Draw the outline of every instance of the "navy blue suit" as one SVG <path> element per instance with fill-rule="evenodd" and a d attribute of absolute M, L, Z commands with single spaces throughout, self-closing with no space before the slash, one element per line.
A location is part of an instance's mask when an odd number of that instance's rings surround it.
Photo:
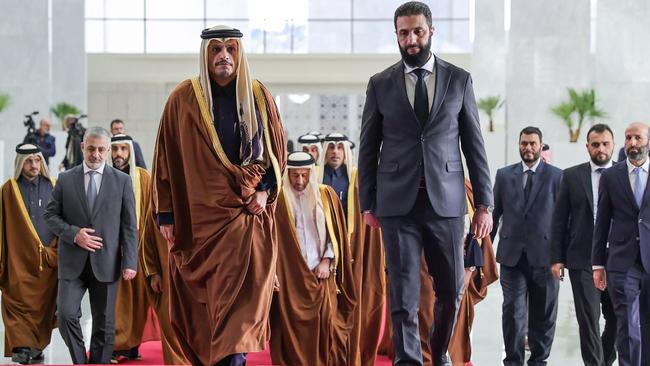
<path fill-rule="evenodd" d="M 607 288 L 614 305 L 618 327 L 617 345 L 619 356 L 619 365 L 650 365 L 650 301 L 649 296 L 650 282 L 650 197 L 647 183 L 641 206 L 637 206 L 630 183 L 627 164 L 622 162 L 604 171 L 600 180 L 598 208 L 593 240 L 592 257 L 592 264 L 604 266 L 607 272 Z M 609 250 L 606 249 L 609 241 Z"/>
<path fill-rule="evenodd" d="M 551 227 L 552 215 L 562 176 L 562 170 L 540 161 L 533 176 L 532 186 L 528 200 L 524 199 L 524 174 L 521 162 L 499 169 L 496 176 L 494 190 L 495 206 L 493 214 L 494 226 L 492 234 L 493 240 L 501 222 L 501 228 L 497 251 L 497 260 L 501 265 L 501 275 L 500 280 L 504 296 L 502 320 L 504 342 L 506 354 L 503 365 L 523 365 L 526 328 L 528 323 L 528 342 L 532 353 L 528 365 L 544 365 L 549 355 L 554 335 L 557 310 L 558 281 L 553 277 L 550 269 Z"/>

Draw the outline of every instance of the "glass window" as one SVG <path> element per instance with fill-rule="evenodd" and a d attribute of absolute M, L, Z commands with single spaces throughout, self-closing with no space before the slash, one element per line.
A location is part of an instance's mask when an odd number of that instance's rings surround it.
<path fill-rule="evenodd" d="M 105 23 L 105 52 L 114 53 L 144 53 L 144 22 L 140 20 L 107 20 Z"/>
<path fill-rule="evenodd" d="M 85 18 L 104 18 L 105 14 L 104 9 L 104 0 L 85 0 Z"/>
<path fill-rule="evenodd" d="M 210 0 L 206 2 L 206 17 L 216 19 L 248 19 L 249 15 L 249 0 Z"/>
<path fill-rule="evenodd" d="M 355 19 L 389 19 L 392 21 L 395 9 L 405 1 L 403 0 L 354 0 L 353 4 L 354 6 L 353 10 Z"/>
<path fill-rule="evenodd" d="M 354 53 L 395 53 L 399 52 L 392 19 L 390 20 L 364 21 L 355 21 L 353 25 L 353 35 Z"/>
<path fill-rule="evenodd" d="M 201 42 L 200 34 L 204 27 L 203 20 L 149 20 L 146 24 L 146 52 L 151 53 L 198 53 Z"/>
<path fill-rule="evenodd" d="M 101 53 L 105 52 L 105 48 L 104 41 L 105 37 L 104 32 L 104 22 L 100 20 L 87 20 L 85 23 L 85 47 L 86 53 Z"/>
<path fill-rule="evenodd" d="M 146 17 L 149 19 L 204 19 L 204 0 L 185 0 L 181 1 L 175 0 L 146 0 Z"/>
<path fill-rule="evenodd" d="M 105 0 L 105 18 L 130 19 L 144 19 L 144 0 Z"/>
<path fill-rule="evenodd" d="M 351 53 L 351 21 L 309 21 L 307 29 L 307 34 L 308 52 L 313 53 Z"/>
<path fill-rule="evenodd" d="M 453 21 L 439 21 L 434 25 L 436 28 L 432 42 L 432 50 L 435 52 L 450 53 L 458 53 L 471 52 L 472 47 L 469 38 L 469 21 L 465 20 L 457 20 Z"/>
<path fill-rule="evenodd" d="M 331 0 L 327 1 L 317 0 L 309 0 L 308 9 L 308 15 L 309 19 L 351 19 L 351 4 L 352 0 Z"/>

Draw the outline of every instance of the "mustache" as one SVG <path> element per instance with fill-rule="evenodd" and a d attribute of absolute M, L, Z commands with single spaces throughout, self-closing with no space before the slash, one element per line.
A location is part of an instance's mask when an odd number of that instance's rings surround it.
<path fill-rule="evenodd" d="M 216 66 L 224 65 L 233 66 L 233 63 L 229 61 L 225 60 L 221 60 L 223 61 L 219 61 L 214 64 Z"/>

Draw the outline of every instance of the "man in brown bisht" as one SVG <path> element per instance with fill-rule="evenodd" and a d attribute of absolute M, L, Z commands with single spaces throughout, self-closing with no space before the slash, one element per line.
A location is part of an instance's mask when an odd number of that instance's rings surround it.
<path fill-rule="evenodd" d="M 483 260 L 482 267 L 478 268 L 465 267 L 465 289 L 448 349 L 452 364 L 456 366 L 463 366 L 471 361 L 471 340 L 470 335 L 474 319 L 474 306 L 486 297 L 488 286 L 498 280 L 498 274 L 495 255 L 489 236 L 478 240 Z M 436 299 L 433 280 L 428 271 L 426 262 L 423 256 L 421 266 L 421 281 L 420 308 L 418 315 L 420 337 L 424 366 L 432 366 L 432 361 L 428 333 L 434 319 L 433 309 Z M 380 347 L 380 354 L 385 354 L 392 358 L 394 354 L 392 347 L 390 318 L 386 323 L 386 331 Z M 473 216 L 474 203 L 471 184 L 466 178 L 465 183 L 469 213 L 465 219 L 465 231 L 467 232 Z M 473 260 L 466 255 L 466 265 Z"/>
<path fill-rule="evenodd" d="M 170 287 L 170 308 L 172 325 L 188 359 L 193 365 L 241 365 L 246 363 L 246 353 L 264 350 L 270 334 L 268 316 L 271 304 L 277 255 L 277 235 L 274 223 L 275 204 L 278 193 L 276 178 L 282 178 L 286 161 L 286 143 L 279 115 L 271 94 L 260 82 L 251 78 L 239 30 L 223 26 L 203 30 L 200 54 L 200 76 L 180 83 L 168 98 L 160 124 L 154 158 L 154 207 L 162 234 L 169 243 Z"/>
<path fill-rule="evenodd" d="M 344 135 L 340 133 L 330 133 L 324 138 L 321 162 L 321 183 L 331 186 L 341 201 L 346 215 L 346 222 L 353 261 L 353 273 L 355 277 L 355 283 L 358 287 L 358 301 L 355 316 L 355 322 L 351 337 L 351 352 L 355 357 L 352 364 L 359 365 L 374 365 L 378 346 L 381 339 L 385 315 L 383 310 L 386 292 L 386 279 L 384 265 L 384 249 L 380 229 L 373 228 L 365 224 L 359 205 L 358 184 L 357 171 L 351 149 L 351 141 Z"/>
<path fill-rule="evenodd" d="M 146 276 L 139 268 L 135 278 L 130 281 L 120 280 L 117 291 L 115 312 L 116 316 L 114 349 L 111 363 L 116 363 L 119 359 L 124 358 L 135 360 L 141 359 L 139 349 L 147 318 L 147 313 L 150 303 L 147 294 Z M 109 164 L 131 177 L 133 184 L 138 237 L 141 238 L 145 226 L 146 210 L 150 205 L 150 190 L 151 180 L 150 175 L 146 170 L 136 166 L 133 141 L 131 137 L 120 133 L 111 137 L 111 157 Z"/>
<path fill-rule="evenodd" d="M 5 357 L 12 357 L 12 361 L 23 364 L 44 363 L 42 350 L 50 343 L 52 329 L 56 327 L 57 265 L 56 236 L 48 228 L 43 217 L 43 213 L 50 199 L 54 183 L 50 178 L 47 165 L 39 147 L 31 144 L 23 144 L 16 147 L 15 174 L 2 187 L 0 218 L 0 287 L 2 294 L 2 315 L 5 333 Z"/>
<path fill-rule="evenodd" d="M 276 270 L 280 286 L 273 304 L 271 314 L 271 356 L 274 365 L 347 365 L 352 363 L 349 352 L 349 337 L 353 325 L 354 309 L 357 301 L 352 268 L 352 262 L 342 206 L 331 187 L 318 184 L 315 159 L 307 152 L 294 152 L 288 156 L 288 164 L 276 212 L 276 225 L 278 229 L 278 261 Z"/>

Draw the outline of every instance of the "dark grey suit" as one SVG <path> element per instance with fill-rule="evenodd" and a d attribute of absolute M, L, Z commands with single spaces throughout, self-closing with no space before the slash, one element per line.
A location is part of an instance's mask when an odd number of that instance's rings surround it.
<path fill-rule="evenodd" d="M 626 162 L 621 162 L 603 172 L 600 180 L 598 206 L 592 246 L 592 265 L 605 266 L 607 277 L 607 289 L 614 305 L 617 321 L 617 346 L 620 366 L 650 366 L 650 184 L 646 184 L 641 206 L 638 207 L 631 187 Z"/>
<path fill-rule="evenodd" d="M 497 260 L 501 265 L 501 275 L 500 280 L 503 292 L 502 323 L 506 357 L 503 361 L 504 365 L 523 365 L 526 326 L 528 322 L 528 342 L 531 352 L 528 365 L 545 365 L 550 352 L 554 336 L 557 311 L 558 280 L 553 277 L 550 268 L 550 253 L 551 223 L 555 201 L 558 194 L 562 173 L 560 169 L 540 161 L 533 178 L 532 188 L 527 202 L 524 198 L 524 174 L 521 162 L 499 169 L 496 176 L 494 189 L 495 205 L 493 216 L 494 225 L 492 235 L 493 240 L 502 220 L 497 252 Z"/>
<path fill-rule="evenodd" d="M 359 188 L 361 211 L 370 210 L 380 219 L 385 247 L 390 281 L 390 296 L 395 364 L 422 364 L 418 325 L 418 313 L 420 289 L 420 262 L 423 249 L 435 285 L 437 300 L 435 306 L 435 319 L 430 340 L 434 361 L 446 352 L 456 314 L 463 291 L 463 217 L 467 212 L 460 144 L 462 146 L 474 191 L 475 205 L 492 206 L 493 202 L 487 161 L 469 73 L 436 57 L 435 66 L 435 92 L 427 123 L 421 125 L 407 96 L 403 62 L 399 62 L 372 77 L 368 84 L 362 122 L 359 151 Z"/>
<path fill-rule="evenodd" d="M 137 237 L 135 211 L 135 202 L 131 178 L 127 175 L 107 165 L 105 166 L 100 188 L 92 212 L 88 209 L 82 164 L 61 174 L 52 195 L 52 199 L 48 205 L 45 214 L 48 225 L 59 238 L 58 257 L 58 272 L 59 282 L 57 306 L 60 333 L 69 349 L 74 363 L 109 363 L 113 348 L 115 327 L 114 321 L 115 293 L 122 269 L 137 270 Z M 79 323 L 81 300 L 87 288 L 89 292 L 93 322 L 93 326 L 90 350 L 90 360 L 86 359 L 83 337 Z M 95 228 L 94 235 L 103 238 L 103 247 L 93 253 L 80 248 L 74 242 L 74 238 L 81 228 Z"/>
<path fill-rule="evenodd" d="M 592 243 L 594 224 L 594 206 L 591 164 L 587 162 L 564 170 L 559 192 L 553 215 L 551 250 L 551 263 L 563 263 L 569 272 L 580 335 L 580 345 L 583 362 L 588 366 L 612 365 L 615 359 L 616 319 L 611 301 L 606 292 L 602 292 L 594 287 L 591 259 Z M 601 312 L 601 305 L 606 324 L 601 337 L 599 321 Z"/>

